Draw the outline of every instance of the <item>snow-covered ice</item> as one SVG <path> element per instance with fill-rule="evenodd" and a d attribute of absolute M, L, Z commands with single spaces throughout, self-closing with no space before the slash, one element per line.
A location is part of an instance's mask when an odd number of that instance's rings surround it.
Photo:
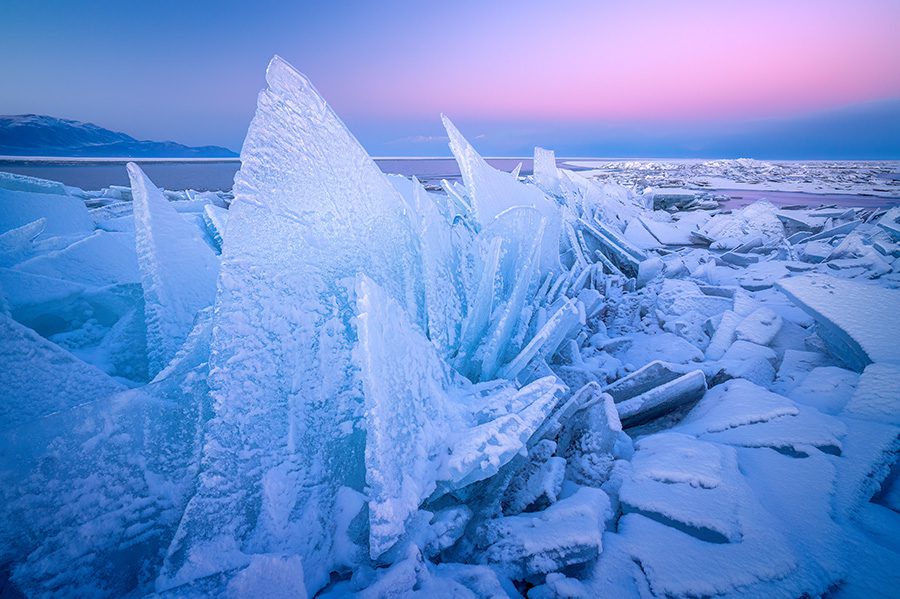
<path fill-rule="evenodd" d="M 278 57 L 272 60 L 244 146 L 232 194 L 158 189 L 136 164 L 127 167 L 132 185 L 93 192 L 0 172 L 0 588 L 14 596 L 439 597 L 860 597 L 893 594 L 900 560 L 900 435 L 900 253 L 896 209 L 778 207 L 766 201 L 726 210 L 701 189 L 712 184 L 842 193 L 871 191 L 882 166 L 730 161 L 599 163 L 578 173 L 559 166 L 552 151 L 536 147 L 533 176 L 494 170 L 446 117 L 443 121 L 463 179 L 426 187 L 414 178 L 384 175 L 306 77 Z"/>

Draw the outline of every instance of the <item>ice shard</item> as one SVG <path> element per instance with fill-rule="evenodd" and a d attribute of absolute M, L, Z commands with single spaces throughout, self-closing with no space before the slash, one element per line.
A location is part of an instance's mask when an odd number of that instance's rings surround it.
<path fill-rule="evenodd" d="M 363 490 L 365 482 L 362 390 L 350 354 L 356 339 L 351 320 L 354 313 L 353 286 L 357 273 L 365 273 L 407 311 L 415 325 L 424 327 L 417 244 L 409 219 L 409 207 L 308 80 L 277 56 L 267 70 L 268 88 L 262 91 L 242 151 L 242 166 L 236 177 L 220 270 L 209 378 L 214 415 L 208 425 L 202 475 L 171 546 L 159 583 L 161 590 L 246 566 L 253 554 L 274 553 L 301 557 L 307 590 L 312 593 L 326 585 L 335 561 L 333 543 L 336 495 L 341 487 Z"/>
<path fill-rule="evenodd" d="M 429 337 L 445 359 L 451 357 L 459 347 L 461 328 L 466 307 L 464 303 L 465 295 L 464 286 L 461 276 L 461 256 L 453 242 L 451 225 L 440 211 L 431 196 L 417 180 L 413 179 L 413 197 L 417 223 L 417 232 L 420 243 L 427 326 Z"/>
<path fill-rule="evenodd" d="M 552 196 L 560 197 L 563 195 L 562 184 L 558 169 L 557 170 L 555 155 L 553 151 L 538 147 L 535 147 L 534 151 L 533 168 L 533 176 L 535 184 L 546 193 Z"/>
<path fill-rule="evenodd" d="M 366 430 L 365 454 L 367 486 L 369 490 L 370 554 L 374 559 L 394 545 L 404 533 L 409 519 L 426 499 L 439 488 L 441 493 L 487 478 L 519 453 L 556 405 L 560 388 L 553 380 L 539 381 L 516 392 L 509 384 L 497 384 L 488 395 L 475 395 L 470 385 L 462 384 L 423 333 L 412 324 L 402 308 L 368 277 L 361 276 L 357 286 L 357 325 L 359 342 L 354 352 L 354 362 L 359 369 L 365 398 Z"/>
<path fill-rule="evenodd" d="M 561 230 L 561 219 L 558 205 L 535 186 L 520 183 L 511 175 L 490 166 L 475 150 L 447 117 L 443 116 L 443 122 L 450 139 L 450 148 L 459 166 L 463 181 L 472 200 L 472 206 L 476 219 L 484 226 L 488 226 L 498 215 L 513 207 L 529 206 L 537 210 L 546 220 L 546 232 L 542 242 L 540 266 L 543 272 L 559 272 L 559 238 Z"/>
<path fill-rule="evenodd" d="M 198 311 L 212 304 L 215 298 L 218 269 L 218 258 L 202 238 L 198 229 L 185 220 L 135 163 L 129 163 L 127 167 L 133 195 L 136 246 L 144 298 L 144 310 L 147 326 L 148 365 L 151 377 L 160 371 L 173 358 L 191 330 Z"/>

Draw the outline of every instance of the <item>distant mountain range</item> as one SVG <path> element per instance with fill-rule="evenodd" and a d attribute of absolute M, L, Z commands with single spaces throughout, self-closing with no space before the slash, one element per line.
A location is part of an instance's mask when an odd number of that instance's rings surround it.
<path fill-rule="evenodd" d="M 192 147 L 169 141 L 152 141 L 138 140 L 124 133 L 109 130 L 90 123 L 39 115 L 22 115 L 0 116 L 0 156 L 118 157 L 149 158 L 233 158 L 239 155 L 224 147 L 214 146 Z"/>

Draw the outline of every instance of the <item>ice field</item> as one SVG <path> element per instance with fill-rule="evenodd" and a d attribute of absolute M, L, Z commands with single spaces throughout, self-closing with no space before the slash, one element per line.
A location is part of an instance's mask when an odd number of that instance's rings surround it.
<path fill-rule="evenodd" d="M 552 151 L 536 148 L 532 177 L 489 166 L 447 117 L 444 123 L 462 178 L 428 190 L 414 178 L 384 175 L 305 77 L 276 56 L 248 131 L 232 193 L 159 190 L 135 163 L 128 166 L 130 186 L 89 191 L 0 172 L 0 590 L 13 596 L 110 597 L 636 597 L 890 597 L 900 590 L 900 469 L 900 208 L 780 207 L 763 201 L 729 211 L 702 193 L 675 194 L 616 184 L 616 173 L 559 169 Z M 803 188 L 854 192 L 823 165 L 823 175 Z M 721 161 L 722 173 L 753 172 L 753 162 Z"/>

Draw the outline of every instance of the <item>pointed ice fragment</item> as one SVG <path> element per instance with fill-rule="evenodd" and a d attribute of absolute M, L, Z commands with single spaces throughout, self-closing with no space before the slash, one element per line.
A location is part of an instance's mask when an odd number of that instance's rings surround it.
<path fill-rule="evenodd" d="M 562 196 L 562 191 L 561 182 L 557 166 L 554 152 L 540 147 L 535 147 L 534 151 L 533 170 L 533 176 L 535 184 L 546 193 L 555 196 Z"/>
<path fill-rule="evenodd" d="M 418 223 L 418 236 L 420 241 L 422 266 L 429 337 L 438 349 L 443 358 L 448 359 L 458 348 L 464 312 L 460 257 L 454 247 L 451 227 L 422 185 L 414 177 L 413 182 L 413 195 Z"/>
<path fill-rule="evenodd" d="M 404 532 L 408 520 L 425 500 L 439 487 L 442 493 L 488 477 L 519 453 L 556 404 L 560 387 L 552 377 L 534 383 L 516 392 L 503 383 L 486 396 L 472 397 L 472 390 L 460 385 L 454 375 L 422 332 L 413 325 L 402 308 L 368 277 L 361 276 L 357 285 L 358 327 L 359 343 L 354 353 L 354 361 L 360 371 L 365 397 L 366 427 L 366 480 L 369 491 L 370 531 L 370 553 L 374 559 L 395 544 Z"/>
<path fill-rule="evenodd" d="M 191 330 L 197 311 L 214 303 L 219 260 L 203 240 L 198 230 L 184 219 L 135 163 L 129 163 L 127 167 L 131 183 L 133 197 L 136 245 L 145 303 L 145 313 L 147 324 L 147 342 L 150 376 L 156 375 L 173 358 Z"/>
<path fill-rule="evenodd" d="M 507 209 L 518 206 L 528 206 L 536 209 L 546 220 L 546 232 L 542 243 L 540 264 L 542 272 L 559 272 L 559 240 L 561 229 L 561 221 L 559 207 L 536 187 L 521 183 L 509 174 L 491 167 L 475 150 L 446 116 L 441 116 L 450 140 L 450 148 L 459 166 L 463 181 L 471 198 L 476 219 L 484 226 L 489 225 L 492 220 Z"/>
<path fill-rule="evenodd" d="M 332 548 L 337 494 L 341 487 L 364 490 L 361 386 L 350 355 L 356 336 L 350 321 L 355 311 L 352 287 L 357 273 L 366 273 L 409 313 L 414 323 L 424 327 L 416 242 L 408 217 L 409 207 L 361 146 L 305 78 L 277 56 L 267 70 L 268 89 L 262 91 L 242 151 L 242 166 L 236 178 L 219 278 L 210 377 L 214 414 L 208 425 L 203 473 L 175 536 L 159 583 L 161 590 L 202 577 L 247 566 L 252 554 L 273 553 L 301 556 L 307 590 L 313 594 L 327 583 L 336 559 Z"/>

